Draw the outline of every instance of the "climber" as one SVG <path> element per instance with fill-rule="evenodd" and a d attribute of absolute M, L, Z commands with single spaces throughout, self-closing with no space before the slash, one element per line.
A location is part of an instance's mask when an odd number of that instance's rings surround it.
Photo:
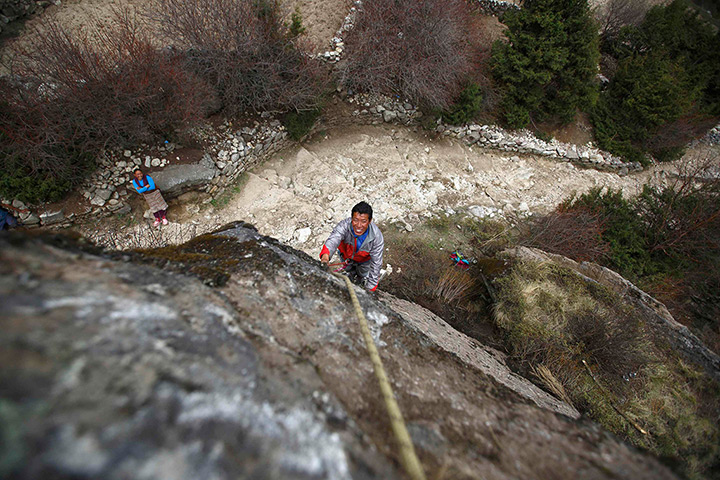
<path fill-rule="evenodd" d="M 379 228 L 372 221 L 373 212 L 371 206 L 363 201 L 353 207 L 351 211 L 351 217 L 340 221 L 333 230 L 323 246 L 319 257 L 326 266 L 337 248 L 342 260 L 340 268 L 336 270 L 346 273 L 352 277 L 358 277 L 367 290 L 376 291 L 380 278 L 380 272 L 383 260 L 384 238 Z"/>

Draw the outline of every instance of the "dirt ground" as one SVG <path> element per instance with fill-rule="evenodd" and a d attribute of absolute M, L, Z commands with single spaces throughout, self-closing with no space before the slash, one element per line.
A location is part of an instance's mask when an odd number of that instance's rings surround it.
<path fill-rule="evenodd" d="M 149 246 L 158 241 L 178 242 L 236 220 L 244 220 L 256 226 L 262 234 L 269 235 L 315 256 L 335 224 L 348 215 L 352 206 L 360 200 L 369 201 L 375 210 L 375 221 L 387 227 L 394 225 L 409 233 L 431 216 L 467 212 L 492 218 L 502 215 L 530 215 L 547 212 L 571 194 L 584 192 L 593 187 L 621 188 L 626 195 L 636 194 L 646 182 L 661 183 L 669 179 L 675 167 L 666 164 L 622 177 L 614 173 L 578 168 L 569 163 L 530 155 L 519 155 L 467 146 L 462 141 L 445 137 L 433 138 L 422 130 L 386 125 L 349 127 L 321 132 L 299 145 L 278 153 L 263 164 L 245 174 L 224 196 L 204 205 L 200 196 L 170 203 L 169 218 L 172 224 L 148 236 L 148 224 L 144 221 L 98 229 L 96 223 L 82 228 L 81 233 L 100 243 L 118 247 Z"/>

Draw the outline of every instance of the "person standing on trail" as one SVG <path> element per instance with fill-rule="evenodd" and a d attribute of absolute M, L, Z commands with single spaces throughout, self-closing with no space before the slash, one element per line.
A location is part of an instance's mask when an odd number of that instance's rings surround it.
<path fill-rule="evenodd" d="M 351 217 L 343 220 L 338 223 L 322 247 L 320 258 L 323 264 L 327 265 L 337 249 L 342 259 L 341 267 L 335 271 L 343 271 L 360 279 L 367 290 L 376 291 L 380 278 L 380 273 L 383 260 L 384 239 L 380 230 L 372 220 L 373 213 L 372 208 L 369 204 L 363 201 L 354 206 L 351 211 Z"/>
<path fill-rule="evenodd" d="M 166 211 L 168 206 L 160 192 L 156 187 L 153 179 L 148 175 L 144 175 L 140 168 L 134 169 L 134 179 L 132 183 L 137 192 L 143 195 L 147 203 L 155 218 L 153 226 L 157 227 L 161 223 L 166 226 L 169 222 L 166 218 Z"/>

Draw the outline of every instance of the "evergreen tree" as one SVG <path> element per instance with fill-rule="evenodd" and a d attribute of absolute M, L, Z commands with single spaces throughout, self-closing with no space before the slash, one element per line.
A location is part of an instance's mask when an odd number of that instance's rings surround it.
<path fill-rule="evenodd" d="M 699 90 L 692 88 L 692 83 L 682 67 L 664 55 L 653 54 L 631 56 L 622 61 L 608 91 L 604 92 L 592 116 L 596 139 L 600 147 L 634 161 L 644 161 L 643 153 L 646 149 L 645 142 L 662 126 L 677 119 L 688 111 Z"/>
<path fill-rule="evenodd" d="M 504 97 L 501 105 L 508 125 L 518 128 L 526 126 L 532 118 L 543 119 L 555 117 L 565 122 L 571 121 L 577 109 L 591 107 L 597 99 L 597 87 L 594 81 L 599 57 L 597 29 L 590 16 L 587 0 L 526 0 L 522 9 L 506 11 L 501 21 L 508 27 L 505 33 L 508 42 L 497 41 L 493 47 L 493 77 L 504 87 Z"/>

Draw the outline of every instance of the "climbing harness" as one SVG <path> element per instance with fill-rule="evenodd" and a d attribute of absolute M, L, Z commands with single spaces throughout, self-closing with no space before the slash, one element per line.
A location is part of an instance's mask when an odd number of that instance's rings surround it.
<path fill-rule="evenodd" d="M 425 475 L 416 454 L 411 440 L 385 371 L 380 357 L 372 337 L 365 317 L 354 290 L 351 280 L 346 276 L 333 272 L 334 275 L 344 279 L 354 307 L 361 329 L 383 397 L 388 414 L 390 418 L 391 426 L 400 449 L 401 461 L 407 473 L 412 480 L 426 480 Z"/>

